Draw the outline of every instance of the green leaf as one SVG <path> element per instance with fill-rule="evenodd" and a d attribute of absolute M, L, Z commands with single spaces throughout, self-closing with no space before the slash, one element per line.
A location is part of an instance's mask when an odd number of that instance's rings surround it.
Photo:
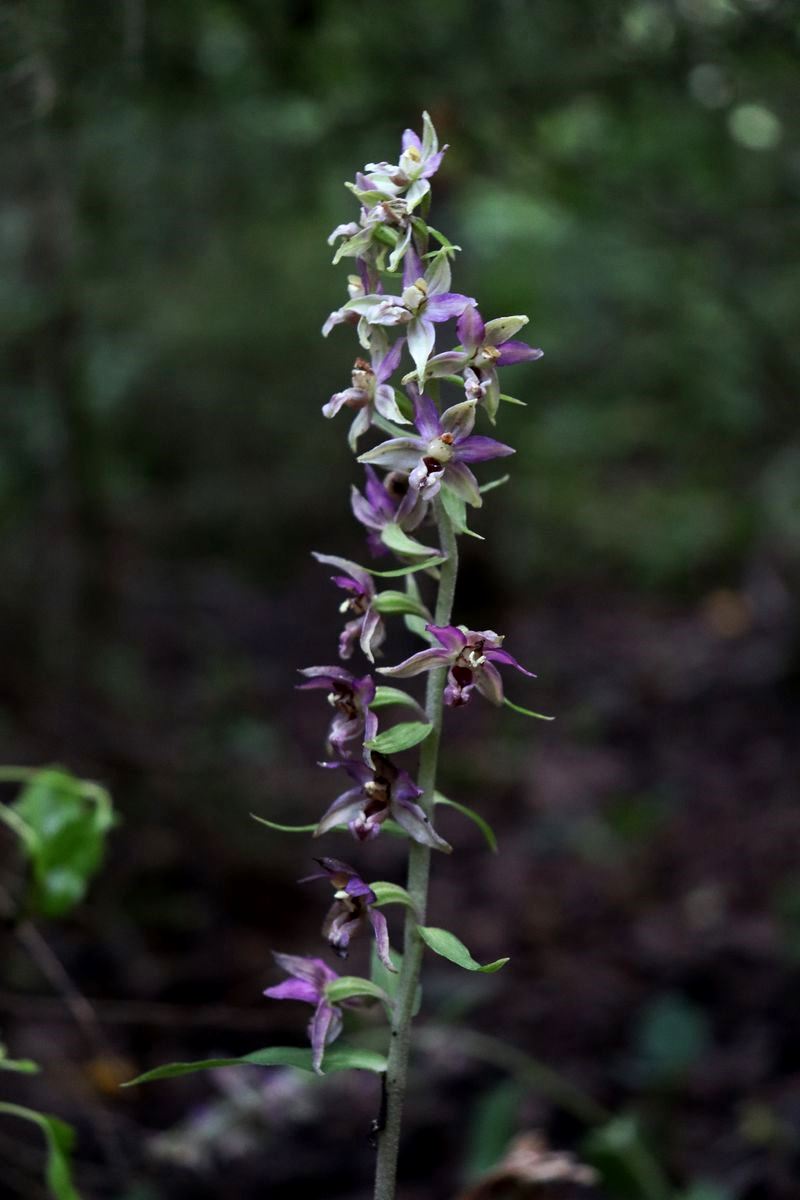
<path fill-rule="evenodd" d="M 410 631 L 429 643 L 433 637 L 428 632 L 426 627 L 429 622 L 421 617 L 411 614 L 406 614 L 403 619 L 406 626 Z M 405 592 L 416 601 L 421 603 L 421 594 L 417 580 L 413 574 L 405 577 Z"/>
<path fill-rule="evenodd" d="M 452 808 L 471 820 L 481 831 L 489 847 L 493 853 L 499 852 L 496 837 L 490 824 L 479 814 L 467 806 L 455 801 L 451 800 L 436 791 L 434 800 L 435 804 Z"/>
<path fill-rule="evenodd" d="M 75 1136 L 71 1127 L 60 1119 L 12 1103 L 0 1102 L 0 1113 L 19 1117 L 37 1125 L 43 1131 L 47 1145 L 46 1180 L 52 1196 L 57 1200 L 80 1200 L 80 1196 L 73 1185 L 71 1177 L 70 1158 Z"/>
<path fill-rule="evenodd" d="M 432 620 L 431 616 L 426 607 L 412 596 L 400 591 L 388 590 L 377 594 L 372 601 L 372 607 L 383 614 L 403 614 L 408 613 L 419 616 L 428 622 Z"/>
<path fill-rule="evenodd" d="M 473 1111 L 466 1140 L 468 1155 L 465 1171 L 466 1180 L 473 1181 L 497 1164 L 518 1128 L 519 1111 L 525 1093 L 516 1080 L 505 1080 L 481 1095 Z"/>
<path fill-rule="evenodd" d="M 469 529 L 466 514 L 466 505 L 463 499 L 447 486 L 443 486 L 440 491 L 443 506 L 457 533 L 469 535 L 479 540 L 485 540 L 482 536 Z"/>
<path fill-rule="evenodd" d="M 415 904 L 406 889 L 399 885 L 385 881 L 370 882 L 370 887 L 377 897 L 375 905 L 379 907 L 384 905 L 394 903 L 401 904 L 415 910 Z"/>
<path fill-rule="evenodd" d="M 409 694 L 398 688 L 380 685 L 376 687 L 375 696 L 370 706 L 373 709 L 395 704 L 420 709 L 419 703 Z"/>
<path fill-rule="evenodd" d="M 438 566 L 447 561 L 446 556 L 436 556 L 422 562 L 386 571 L 382 571 L 367 567 L 361 568 L 374 576 L 382 578 L 391 578 L 405 576 L 419 571 L 431 569 Z"/>
<path fill-rule="evenodd" d="M 388 1006 L 391 1002 L 387 994 L 384 990 L 369 979 L 353 976 L 341 976 L 325 986 L 325 994 L 330 1003 L 337 1004 L 345 1000 L 359 996 L 368 996 L 379 1000 Z"/>
<path fill-rule="evenodd" d="M 632 1116 L 620 1115 L 590 1133 L 582 1146 L 583 1157 L 602 1172 L 603 1180 L 613 1194 L 629 1200 L 672 1200 L 673 1192 L 657 1160 L 649 1148 L 637 1121 Z"/>
<path fill-rule="evenodd" d="M 6 1070 L 12 1072 L 24 1074 L 34 1074 L 39 1072 L 40 1068 L 38 1064 L 32 1060 L 13 1060 L 7 1057 L 7 1049 L 5 1045 L 0 1044 L 0 1070 Z"/>
<path fill-rule="evenodd" d="M 61 770 L 43 769 L 35 774 L 13 806 L 13 814 L 24 824 L 27 832 L 18 831 L 32 866 L 33 882 L 32 905 L 45 916 L 61 916 L 82 899 L 102 859 L 106 834 L 113 824 L 113 813 L 107 792 L 96 784 L 86 783 Z M 6 813 L 4 818 L 7 824 L 12 824 Z"/>
<path fill-rule="evenodd" d="M 542 714 L 525 708 L 515 704 L 504 696 L 503 704 L 507 707 L 520 714 L 533 718 L 546 721 L 553 721 L 555 717 Z"/>
<path fill-rule="evenodd" d="M 479 487 L 480 493 L 485 494 L 497 488 L 506 484 L 510 480 L 511 476 L 507 474 L 497 479 L 484 484 Z"/>
<path fill-rule="evenodd" d="M 272 829 L 280 832 L 295 833 L 304 833 L 313 832 L 317 827 L 317 823 L 302 825 L 288 825 L 277 823 L 252 813 L 249 815 L 256 821 Z"/>
<path fill-rule="evenodd" d="M 418 926 L 417 930 L 428 947 L 438 954 L 466 970 L 487 973 L 493 973 L 499 970 L 510 960 L 507 956 L 484 965 L 479 964 L 472 956 L 462 942 L 453 934 L 447 930 L 435 927 L 428 927 Z"/>
<path fill-rule="evenodd" d="M 380 733 L 373 739 L 365 743 L 365 748 L 387 755 L 398 753 L 416 746 L 427 738 L 433 726 L 427 722 L 416 721 L 401 723 Z"/>
<path fill-rule="evenodd" d="M 390 947 L 389 956 L 395 969 L 394 973 L 389 972 L 378 956 L 374 939 L 372 943 L 370 962 L 370 973 L 373 982 L 384 990 L 391 1000 L 395 1000 L 399 985 L 399 979 L 402 968 L 403 958 L 402 954 Z M 418 984 L 411 1013 L 412 1018 L 416 1016 L 420 1010 L 422 997 L 422 989 Z"/>
<path fill-rule="evenodd" d="M 241 1065 L 260 1066 L 288 1066 L 313 1073 L 311 1050 L 297 1047 L 269 1047 L 240 1057 L 211 1059 L 192 1062 L 177 1062 L 155 1068 L 121 1085 L 127 1087 L 166 1078 L 172 1078 L 201 1071 Z M 368 1049 L 337 1047 L 326 1052 L 323 1066 L 327 1074 L 350 1069 L 360 1069 L 382 1074 L 386 1069 L 386 1057 Z"/>
<path fill-rule="evenodd" d="M 423 555 L 431 556 L 439 553 L 436 549 L 425 545 L 412 538 L 395 523 L 388 523 L 381 531 L 380 537 L 383 543 L 391 550 L 399 554 L 408 554 L 416 556 Z"/>

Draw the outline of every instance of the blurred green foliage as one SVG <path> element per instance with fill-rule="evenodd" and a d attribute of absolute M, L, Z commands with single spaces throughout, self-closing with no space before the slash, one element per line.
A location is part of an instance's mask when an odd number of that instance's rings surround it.
<path fill-rule="evenodd" d="M 97 784 L 77 779 L 68 772 L 54 768 L 41 770 L 0 768 L 0 782 L 28 780 L 18 798 L 10 805 L 0 804 L 0 821 L 14 832 L 30 866 L 31 884 L 25 906 L 33 913 L 48 917 L 63 916 L 82 900 L 95 873 L 101 864 L 106 836 L 115 822 L 109 794 Z"/>
<path fill-rule="evenodd" d="M 392 6 L 329 0 L 174 0 L 89 6 L 79 0 L 33 0 L 1 11 L 5 97 L 0 308 L 7 399 L 0 417 L 0 506 L 5 536 L 0 599 L 8 610 L 43 607 L 35 586 L 65 532 L 108 574 L 111 545 L 145 546 L 154 557 L 223 556 L 236 572 L 282 588 L 320 531 L 352 529 L 340 497 L 353 477 L 343 433 L 319 419 L 319 407 L 347 378 L 352 346 L 337 334 L 322 342 L 318 326 L 343 293 L 344 271 L 330 269 L 326 232 L 355 213 L 341 183 L 359 162 L 391 155 L 401 129 L 428 107 L 451 150 L 436 184 L 434 219 L 463 246 L 458 282 L 480 298 L 486 316 L 524 310 L 546 359 L 509 380 L 530 407 L 503 410 L 501 435 L 519 448 L 512 485 L 493 496 L 501 510 L 488 550 L 502 583 L 522 587 L 622 580 L 628 586 L 695 591 L 738 572 L 755 552 L 796 565 L 800 559 L 800 432 L 796 418 L 798 354 L 794 323 L 800 155 L 791 118 L 796 98 L 797 7 L 782 0 L 632 0 L 576 5 L 497 0 L 489 20 L 483 3 L 407 1 L 400 16 Z"/>

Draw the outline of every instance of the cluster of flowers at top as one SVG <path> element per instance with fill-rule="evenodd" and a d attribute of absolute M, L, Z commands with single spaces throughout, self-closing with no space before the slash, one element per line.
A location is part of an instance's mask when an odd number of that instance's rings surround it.
<path fill-rule="evenodd" d="M 348 279 L 349 299 L 326 319 L 323 334 L 342 324 L 355 327 L 363 354 L 356 357 L 349 386 L 334 394 L 321 410 L 330 419 L 346 408 L 353 414 L 348 438 L 352 451 L 374 425 L 389 437 L 358 456 L 367 473 L 363 492 L 352 488 L 351 511 L 367 532 L 367 544 L 373 556 L 393 552 L 403 564 L 395 574 L 436 570 L 438 551 L 409 537 L 432 520 L 434 502 L 457 514 L 483 503 L 473 465 L 514 454 L 512 447 L 474 431 L 480 409 L 494 425 L 501 400 L 499 368 L 540 358 L 542 351 L 514 338 L 528 321 L 523 315 L 484 321 L 473 297 L 452 290 L 451 261 L 457 249 L 426 223 L 431 181 L 444 156 L 428 113 L 424 113 L 422 137 L 406 129 L 397 163 L 369 163 L 349 187 L 360 204 L 359 220 L 338 226 L 328 239 L 336 248 L 334 260 L 355 259 L 355 272 Z M 305 668 L 302 689 L 324 689 L 333 712 L 327 739 L 330 758 L 319 765 L 345 771 L 351 785 L 330 803 L 313 836 L 344 829 L 360 844 L 373 840 L 388 825 L 428 848 L 450 851 L 419 802 L 423 792 L 389 755 L 418 743 L 431 728 L 417 703 L 407 695 L 400 701 L 416 709 L 416 741 L 389 745 L 379 737 L 376 707 L 398 697 L 397 689 L 379 689 L 372 675 L 357 676 L 338 664 Z M 372 664 L 386 640 L 385 614 L 398 612 L 412 618 L 427 648 L 393 667 L 377 668 L 385 676 L 401 679 L 431 670 L 446 669 L 444 702 L 453 708 L 467 704 L 475 690 L 496 705 L 505 699 L 497 663 L 530 674 L 503 647 L 497 633 L 433 623 L 415 588 L 402 592 L 377 590 L 373 571 L 341 557 L 317 554 L 317 560 L 336 569 L 331 579 L 344 594 L 340 609 L 346 618 L 339 640 L 339 658 L 349 660 L 358 647 Z M 322 928 L 327 942 L 339 955 L 346 955 L 351 937 L 368 926 L 374 934 L 378 954 L 386 969 L 393 970 L 385 918 L 375 908 L 379 898 L 353 867 L 332 858 L 321 858 L 321 872 L 308 878 L 328 878 L 334 887 L 334 903 Z M 343 1015 L 328 993 L 337 976 L 322 960 L 281 955 L 275 957 L 291 978 L 264 993 L 270 997 L 300 999 L 315 1006 L 309 1029 L 315 1069 L 319 1070 L 325 1047 L 340 1031 Z M 434 398 L 442 382 L 458 388 L 462 395 L 441 411 Z M 457 344 L 437 352 L 437 336 L 454 321 Z M 411 367 L 396 387 L 391 383 L 407 351 Z"/>

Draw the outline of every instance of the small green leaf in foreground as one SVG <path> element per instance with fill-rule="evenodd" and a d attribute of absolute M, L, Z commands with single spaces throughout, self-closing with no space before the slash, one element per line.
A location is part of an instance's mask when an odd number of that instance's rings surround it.
<path fill-rule="evenodd" d="M 252 1052 L 242 1057 L 209 1059 L 193 1062 L 176 1062 L 155 1068 L 121 1085 L 127 1088 L 142 1083 L 231 1066 L 287 1066 L 313 1073 L 311 1049 L 292 1047 L 272 1047 Z M 368 1049 L 337 1047 L 326 1051 L 323 1065 L 327 1074 L 350 1069 L 358 1069 L 381 1073 L 386 1070 L 386 1057 Z"/>
<path fill-rule="evenodd" d="M 507 956 L 484 965 L 479 964 L 472 956 L 462 942 L 453 934 L 447 930 L 435 927 L 429 927 L 417 926 L 418 932 L 428 947 L 438 954 L 466 970 L 487 973 L 493 973 L 499 970 L 510 960 Z"/>
<path fill-rule="evenodd" d="M 375 905 L 379 907 L 391 903 L 401 904 L 413 909 L 415 905 L 407 890 L 401 886 L 390 882 L 378 881 L 369 884 L 376 897 Z"/>
<path fill-rule="evenodd" d="M 379 1000 L 387 1005 L 391 1003 L 388 996 L 384 990 L 369 979 L 353 976 L 341 976 L 326 985 L 325 990 L 325 996 L 331 1004 L 338 1004 L 345 1000 L 355 997 L 366 996 Z"/>
<path fill-rule="evenodd" d="M 398 753 L 416 746 L 427 738 L 431 731 L 432 725 L 426 722 L 407 722 L 396 725 L 391 728 L 380 733 L 373 739 L 365 744 L 366 748 L 387 755 Z"/>

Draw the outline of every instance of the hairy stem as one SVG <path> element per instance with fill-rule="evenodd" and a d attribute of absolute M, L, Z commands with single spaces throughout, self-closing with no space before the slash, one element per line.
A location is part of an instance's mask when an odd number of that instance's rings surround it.
<path fill-rule="evenodd" d="M 417 931 L 417 924 L 425 924 L 431 849 L 411 841 L 409 853 L 407 889 L 416 907 L 405 915 L 404 956 L 396 994 L 386 1078 L 386 1105 L 385 1124 L 380 1136 L 377 1155 L 374 1200 L 394 1200 L 403 1104 L 405 1094 L 414 1002 L 418 986 L 424 944 Z M 429 672 L 426 696 L 426 713 L 432 729 L 421 750 L 418 784 L 424 792 L 419 802 L 426 814 L 432 818 L 442 721 L 443 695 L 447 670 L 443 667 Z M 457 577 L 458 555 L 455 532 L 441 502 L 437 498 L 436 507 L 441 550 L 447 559 L 441 567 L 434 622 L 439 626 L 450 624 Z"/>

